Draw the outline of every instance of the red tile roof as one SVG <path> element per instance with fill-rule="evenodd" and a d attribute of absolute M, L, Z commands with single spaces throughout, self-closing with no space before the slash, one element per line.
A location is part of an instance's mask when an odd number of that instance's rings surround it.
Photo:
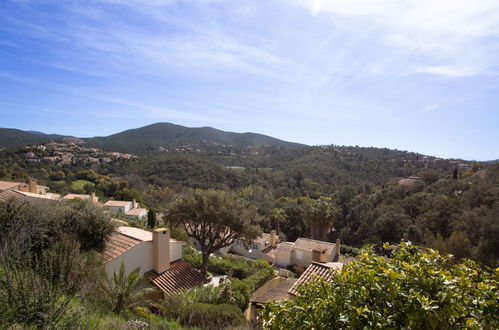
<path fill-rule="evenodd" d="M 103 253 L 104 261 L 102 262 L 107 263 L 132 248 L 141 243 L 141 241 L 126 235 L 122 234 L 118 232 L 114 232 L 111 236 L 107 243 Z"/>
<path fill-rule="evenodd" d="M 278 301 L 287 300 L 291 298 L 291 296 L 288 292 L 298 279 L 288 279 L 282 283 L 278 286 L 268 291 L 257 297 L 251 299 L 251 302 L 260 303 L 265 303 L 269 301 Z"/>
<path fill-rule="evenodd" d="M 0 202 L 7 202 L 14 199 L 18 199 L 24 196 L 16 191 L 2 191 L 4 192 L 0 192 Z"/>
<path fill-rule="evenodd" d="M 205 277 L 183 260 L 178 260 L 170 263 L 170 269 L 160 274 L 153 272 L 152 283 L 165 293 L 169 294 L 178 293 L 183 290 L 193 288 L 202 285 L 205 281 Z"/>
<path fill-rule="evenodd" d="M 288 293 L 292 295 L 299 295 L 298 290 L 300 286 L 318 278 L 321 278 L 327 282 L 333 282 L 333 271 L 342 270 L 343 264 L 337 262 L 325 263 L 321 263 L 313 262 L 304 272 L 289 290 Z"/>

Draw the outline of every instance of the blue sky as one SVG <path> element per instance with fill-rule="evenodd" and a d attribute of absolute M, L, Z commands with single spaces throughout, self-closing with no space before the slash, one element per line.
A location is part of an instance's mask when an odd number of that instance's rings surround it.
<path fill-rule="evenodd" d="M 370 0 L 104 0 L 96 1 L 3 0 L 0 4 L 0 126 L 79 136 L 105 135 L 162 121 L 194 127 L 210 126 L 229 131 L 262 133 L 286 140 L 311 144 L 331 144 L 388 147 L 445 157 L 485 160 L 499 158 L 499 1 Z"/>

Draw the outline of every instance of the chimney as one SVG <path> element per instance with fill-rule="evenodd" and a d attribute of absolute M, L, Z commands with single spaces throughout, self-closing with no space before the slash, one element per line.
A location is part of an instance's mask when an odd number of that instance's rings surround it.
<path fill-rule="evenodd" d="M 132 207 L 133 209 L 138 208 L 138 205 L 135 199 L 133 199 L 132 202 Z"/>
<path fill-rule="evenodd" d="M 340 239 L 338 238 L 335 243 L 336 245 L 336 255 L 335 257 L 336 259 L 339 258 L 340 255 L 341 243 Z"/>
<path fill-rule="evenodd" d="M 98 200 L 95 194 L 95 192 L 92 192 L 91 195 L 91 202 L 93 203 L 97 203 Z"/>
<path fill-rule="evenodd" d="M 165 228 L 158 228 L 153 231 L 153 267 L 154 271 L 159 274 L 165 271 L 170 269 L 170 233 L 169 229 Z"/>
<path fill-rule="evenodd" d="M 29 178 L 28 181 L 28 188 L 30 193 L 37 193 L 37 183 L 35 179 L 31 178 Z"/>
<path fill-rule="evenodd" d="M 312 250 L 312 261 L 316 262 L 320 262 L 323 263 L 327 262 L 327 258 L 326 254 L 327 250 L 324 246 L 318 245 Z"/>
<path fill-rule="evenodd" d="M 273 247 L 277 246 L 278 242 L 278 237 L 276 233 L 276 230 L 271 230 L 270 235 L 270 242 L 269 242 L 271 247 Z"/>

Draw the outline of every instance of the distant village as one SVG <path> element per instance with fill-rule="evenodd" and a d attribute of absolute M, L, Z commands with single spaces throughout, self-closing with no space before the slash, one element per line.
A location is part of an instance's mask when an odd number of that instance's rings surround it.
<path fill-rule="evenodd" d="M 129 154 L 117 152 L 107 152 L 100 149 L 83 147 L 84 141 L 77 138 L 64 138 L 57 142 L 52 142 L 36 145 L 27 146 L 19 149 L 18 153 L 21 157 L 25 158 L 27 162 L 31 163 L 48 162 L 54 162 L 62 165 L 75 164 L 75 163 L 83 165 L 110 163 L 114 160 L 121 159 L 128 159 L 135 158 L 136 156 Z"/>

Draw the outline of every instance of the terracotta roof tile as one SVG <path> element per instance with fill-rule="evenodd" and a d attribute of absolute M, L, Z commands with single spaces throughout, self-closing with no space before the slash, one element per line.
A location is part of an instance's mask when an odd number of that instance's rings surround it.
<path fill-rule="evenodd" d="M 16 191 L 2 191 L 4 192 L 0 192 L 0 202 L 7 202 L 13 199 L 18 199 L 24 196 Z"/>
<path fill-rule="evenodd" d="M 332 282 L 333 278 L 333 271 L 341 270 L 344 264 L 336 262 L 326 263 L 320 263 L 314 262 L 310 265 L 309 265 L 305 271 L 294 284 L 289 290 L 288 293 L 292 295 L 299 295 L 298 290 L 300 286 L 318 278 L 321 278 L 327 282 Z"/>
<path fill-rule="evenodd" d="M 0 191 L 8 190 L 16 187 L 17 186 L 21 185 L 23 183 L 18 182 L 2 181 L 0 181 Z"/>
<path fill-rule="evenodd" d="M 288 279 L 282 283 L 278 286 L 268 291 L 257 297 L 251 299 L 251 302 L 260 303 L 265 303 L 269 301 L 277 301 L 286 300 L 291 298 L 291 296 L 288 292 L 295 283 L 296 283 L 297 279 Z"/>
<path fill-rule="evenodd" d="M 104 258 L 103 263 L 107 263 L 132 248 L 141 243 L 141 241 L 126 235 L 122 234 L 118 232 L 114 232 L 107 243 L 105 248 L 103 252 L 103 256 Z"/>
<path fill-rule="evenodd" d="M 153 272 L 152 284 L 156 286 L 162 291 L 168 294 L 179 293 L 183 290 L 193 288 L 202 285 L 205 281 L 205 277 L 183 260 L 178 260 L 170 263 L 170 269 L 160 274 Z"/>

